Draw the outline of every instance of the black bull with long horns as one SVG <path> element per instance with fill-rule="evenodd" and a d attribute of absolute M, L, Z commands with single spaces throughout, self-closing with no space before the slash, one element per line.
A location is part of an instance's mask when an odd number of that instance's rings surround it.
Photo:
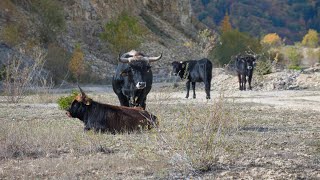
<path fill-rule="evenodd" d="M 147 96 L 151 89 L 152 85 L 153 77 L 150 63 L 155 62 L 161 59 L 162 55 L 155 57 L 150 57 L 143 54 L 134 50 L 131 51 L 119 56 L 119 62 L 112 80 L 112 86 L 114 91 L 118 97 L 121 106 L 138 106 L 144 109 L 146 108 L 146 100 Z"/>

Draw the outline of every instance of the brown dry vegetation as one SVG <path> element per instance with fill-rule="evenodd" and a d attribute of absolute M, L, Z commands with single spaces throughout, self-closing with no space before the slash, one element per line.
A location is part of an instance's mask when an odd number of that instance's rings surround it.
<path fill-rule="evenodd" d="M 138 132 L 130 134 L 98 134 L 91 132 L 83 133 L 83 125 L 79 120 L 67 118 L 64 111 L 59 110 L 54 102 L 61 94 L 51 94 L 47 97 L 35 95 L 28 96 L 20 104 L 9 104 L 5 102 L 6 97 L 1 97 L 0 110 L 0 179 L 153 179 L 199 178 L 208 179 L 231 179 L 235 178 L 254 179 L 320 179 L 320 115 L 320 93 L 315 91 L 252 91 L 248 92 L 228 91 L 221 92 L 212 91 L 212 100 L 206 101 L 203 90 L 197 90 L 197 99 L 184 99 L 185 92 L 181 87 L 174 89 L 169 86 L 160 88 L 154 87 L 147 100 L 147 107 L 149 111 L 158 116 L 160 123 L 160 128 L 145 132 Z M 112 91 L 105 92 L 87 92 L 90 97 L 104 103 L 119 104 Z M 86 92 L 92 88 L 83 88 Z M 309 108 L 306 104 L 311 104 L 313 108 Z"/>

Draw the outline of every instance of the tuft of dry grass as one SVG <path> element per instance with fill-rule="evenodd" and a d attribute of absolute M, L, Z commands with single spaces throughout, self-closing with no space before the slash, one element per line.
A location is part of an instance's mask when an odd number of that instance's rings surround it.
<path fill-rule="evenodd" d="M 238 120 L 236 116 L 235 117 L 237 108 L 233 106 L 233 103 L 227 102 L 223 94 L 212 102 L 207 101 L 207 103 L 185 103 L 177 101 L 175 103 L 169 104 L 174 98 L 172 95 L 168 94 L 168 88 L 163 90 L 165 92 L 160 91 L 153 96 L 156 101 L 155 107 L 151 105 L 150 111 L 158 115 L 160 126 L 154 134 L 154 142 L 160 150 L 158 156 L 166 157 L 175 171 L 185 174 L 196 174 L 208 171 L 210 171 L 217 160 L 217 158 L 221 153 L 224 146 L 224 141 L 229 135 L 237 132 L 238 124 Z"/>

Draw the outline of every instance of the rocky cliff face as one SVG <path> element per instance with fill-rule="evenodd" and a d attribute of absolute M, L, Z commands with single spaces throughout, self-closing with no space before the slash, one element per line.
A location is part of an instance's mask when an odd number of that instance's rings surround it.
<path fill-rule="evenodd" d="M 164 0 L 122 0 L 118 1 L 108 0 L 82 0 L 72 3 L 64 0 L 67 25 L 67 31 L 65 35 L 61 36 L 61 44 L 71 52 L 76 43 L 81 42 L 82 46 L 86 51 L 86 59 L 91 62 L 93 69 L 103 77 L 111 76 L 113 71 L 116 57 L 111 52 L 108 48 L 108 44 L 100 40 L 99 35 L 103 30 L 104 25 L 109 21 L 118 16 L 122 11 L 126 11 L 139 19 L 141 23 L 145 25 L 150 31 L 146 37 L 148 40 L 142 45 L 141 50 L 148 54 L 159 54 L 161 51 L 165 53 L 163 60 L 156 66 L 163 66 L 172 60 L 176 59 L 177 55 L 182 57 L 176 60 L 182 60 L 194 53 L 186 53 L 187 49 L 183 46 L 183 42 L 190 41 L 185 35 L 194 33 L 194 28 L 191 22 L 192 13 L 190 0 L 180 0 L 176 1 Z M 156 31 L 150 29 L 156 25 Z"/>
<path fill-rule="evenodd" d="M 186 42 L 190 41 L 190 35 L 195 34 L 196 31 L 192 24 L 191 17 L 192 17 L 191 4 L 190 0 L 178 0 L 176 1 L 166 0 L 78 0 L 57 0 L 63 5 L 66 23 L 66 31 L 58 35 L 58 43 L 69 52 L 73 52 L 75 45 L 79 43 L 85 54 L 85 60 L 90 62 L 92 69 L 102 78 L 111 77 L 116 63 L 116 56 L 109 51 L 109 46 L 107 42 L 103 42 L 99 37 L 106 23 L 119 15 L 123 10 L 138 18 L 141 24 L 147 27 L 148 31 L 145 37 L 146 39 L 139 50 L 152 55 L 157 55 L 162 51 L 164 55 L 162 60 L 154 65 L 156 72 L 156 68 L 171 69 L 170 62 L 174 60 L 184 60 L 192 58 L 199 58 L 196 54 L 182 44 Z M 5 20 L 1 20 L 0 29 L 4 26 Z M 22 12 L 26 16 L 31 14 L 27 12 Z M 20 11 L 19 7 L 15 10 Z M 28 27 L 32 28 L 32 24 Z"/>
<path fill-rule="evenodd" d="M 192 11 L 191 4 L 190 0 L 180 0 L 176 1 L 168 0 L 143 0 L 143 5 L 149 9 L 150 11 L 154 12 L 159 15 L 165 20 L 171 23 L 172 24 L 182 27 L 182 28 L 191 29 L 193 25 L 192 25 L 191 21 L 192 17 Z"/>

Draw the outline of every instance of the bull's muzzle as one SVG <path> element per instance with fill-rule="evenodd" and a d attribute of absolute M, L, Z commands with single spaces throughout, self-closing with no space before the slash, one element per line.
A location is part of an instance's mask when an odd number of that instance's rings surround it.
<path fill-rule="evenodd" d="M 72 118 L 71 114 L 68 110 L 66 113 L 66 115 L 71 118 Z"/>
<path fill-rule="evenodd" d="M 136 84 L 136 88 L 139 89 L 144 89 L 146 86 L 146 82 L 139 82 Z"/>

